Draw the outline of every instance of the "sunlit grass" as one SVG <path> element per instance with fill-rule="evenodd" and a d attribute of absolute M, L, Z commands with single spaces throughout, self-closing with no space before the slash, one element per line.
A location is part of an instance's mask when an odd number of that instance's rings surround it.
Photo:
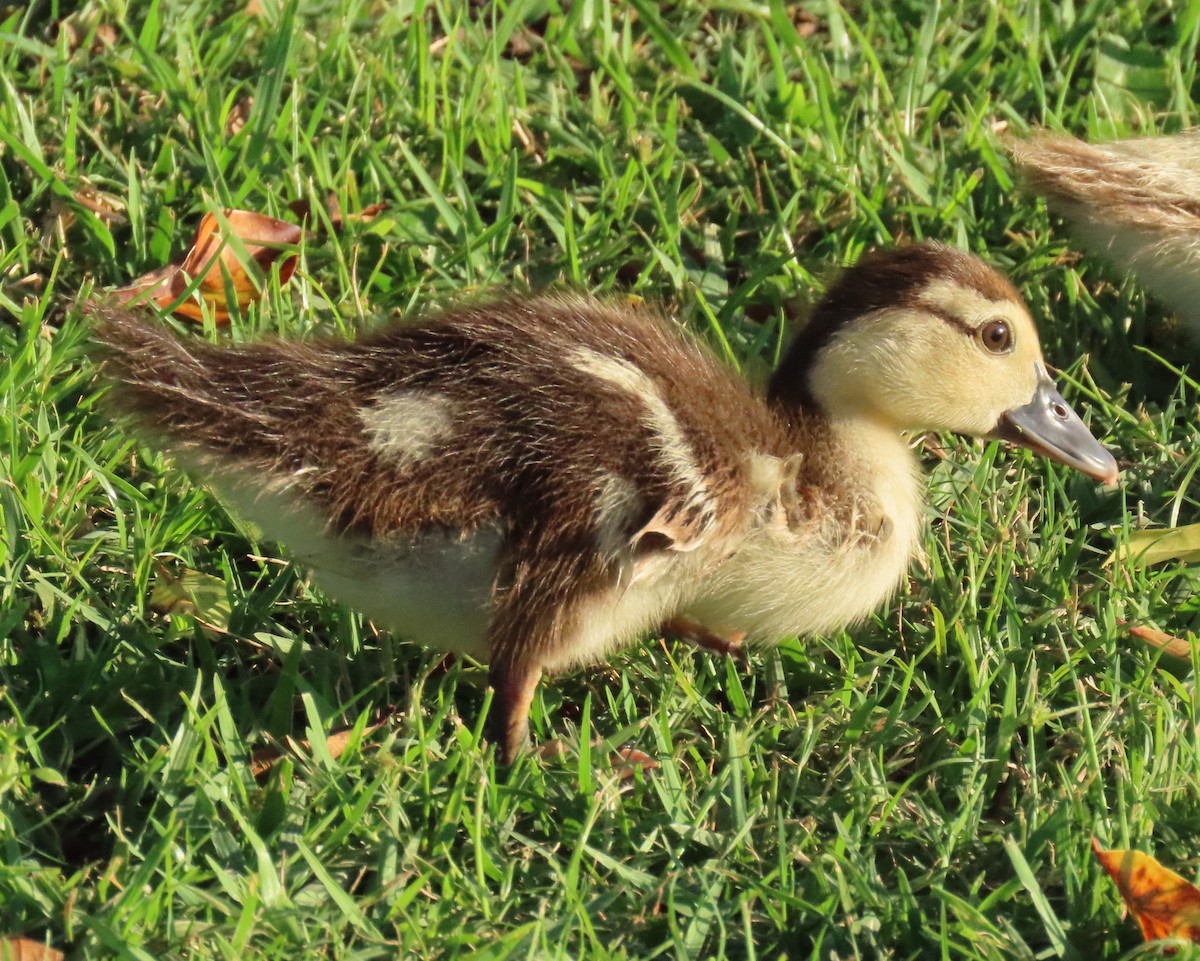
<path fill-rule="evenodd" d="M 84 3 L 61 30 L 57 2 L 0 10 L 0 933 L 44 940 L 79 957 L 982 958 L 1119 956 L 1139 940 L 1089 851 L 1090 837 L 1150 850 L 1190 877 L 1200 848 L 1196 665 L 1175 661 L 1128 636 L 1126 624 L 1146 622 L 1185 637 L 1200 623 L 1194 570 L 1104 563 L 1131 527 L 1196 522 L 1197 385 L 1174 371 L 1195 355 L 1133 285 L 1070 252 L 1063 230 L 1014 186 L 1000 138 L 1043 123 L 1099 138 L 1191 123 L 1198 18 L 1138 4 L 787 4 L 429 3 L 235 4 L 183 4 Z M 544 687 L 533 707 L 534 738 L 568 745 L 561 759 L 527 758 L 499 777 L 479 736 L 486 675 L 395 641 L 323 597 L 206 492 L 106 421 L 74 298 L 89 285 L 121 284 L 181 251 L 202 211 L 231 205 L 285 217 L 293 200 L 321 208 L 331 191 L 345 212 L 386 200 L 379 218 L 307 238 L 296 278 L 235 324 L 235 336 L 354 329 L 492 286 L 567 285 L 659 301 L 752 374 L 767 364 L 835 267 L 870 247 L 927 236 L 973 249 L 1009 271 L 1029 301 L 1070 398 L 1129 465 L 1115 491 L 1021 453 L 945 438 L 929 448 L 930 531 L 903 595 L 861 629 L 755 654 L 751 673 L 657 641 Z M 153 586 L 191 569 L 225 581 L 228 634 L 150 609 Z M 652 754 L 660 768 L 622 782 L 604 765 L 600 737 Z M 324 738 L 392 708 L 397 720 L 334 757 Z M 290 738 L 308 743 L 259 780 L 252 752 Z"/>

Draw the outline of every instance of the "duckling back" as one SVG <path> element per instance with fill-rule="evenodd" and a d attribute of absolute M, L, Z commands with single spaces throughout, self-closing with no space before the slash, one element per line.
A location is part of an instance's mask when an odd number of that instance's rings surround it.
<path fill-rule="evenodd" d="M 603 516 L 595 533 L 612 536 L 615 513 L 630 512 L 633 524 L 644 523 L 658 501 L 676 495 L 698 523 L 715 511 L 712 501 L 740 470 L 744 450 L 780 444 L 778 427 L 740 377 L 680 330 L 652 312 L 573 296 L 507 300 L 458 308 L 421 322 L 395 325 L 353 341 L 320 340 L 307 344 L 279 340 L 220 346 L 195 338 L 179 338 L 148 316 L 105 310 L 96 329 L 118 406 L 145 435 L 159 439 L 198 465 L 213 462 L 295 482 L 336 528 L 378 536 L 439 525 L 469 528 L 498 517 L 535 519 L 552 503 L 572 502 L 571 514 Z"/>

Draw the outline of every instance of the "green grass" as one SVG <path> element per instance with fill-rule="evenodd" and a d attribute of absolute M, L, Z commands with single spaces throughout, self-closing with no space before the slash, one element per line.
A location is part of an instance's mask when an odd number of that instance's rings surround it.
<path fill-rule="evenodd" d="M 680 3 L 533 0 L 480 7 L 451 2 L 263 2 L 259 17 L 239 3 L 91 1 L 60 31 L 57 2 L 0 6 L 0 933 L 42 939 L 78 958 L 1087 958 L 1138 954 L 1139 937 L 1089 850 L 1090 838 L 1151 851 L 1192 878 L 1200 860 L 1199 663 L 1175 663 L 1128 636 L 1125 622 L 1147 622 L 1185 637 L 1200 628 L 1196 569 L 1105 566 L 1104 559 L 1133 527 L 1197 521 L 1198 387 L 1172 369 L 1196 357 L 1132 283 L 1072 254 L 1063 229 L 1014 187 L 998 136 L 1044 123 L 1096 138 L 1190 125 L 1200 19 L 1188 5 L 1097 2 L 892 4 Z M 331 190 L 346 211 L 386 200 L 385 215 L 306 242 L 298 275 L 235 324 L 235 334 L 359 329 L 384 317 L 489 287 L 562 285 L 633 293 L 664 304 L 751 372 L 763 366 L 834 267 L 870 247 L 923 236 L 963 245 L 1009 270 L 1029 301 L 1072 400 L 1129 465 L 1116 492 L 1024 454 L 943 437 L 947 459 L 926 455 L 931 495 L 926 546 L 900 599 L 854 633 L 791 642 L 753 657 L 753 672 L 655 641 L 544 687 L 533 708 L 536 739 L 563 738 L 568 753 L 498 774 L 478 732 L 486 675 L 393 640 L 326 599 L 158 453 L 142 449 L 104 419 L 75 296 L 156 268 L 185 246 L 201 212 L 232 205 L 282 216 L 296 199 L 320 205 Z M 190 569 L 222 579 L 228 592 L 228 634 L 150 608 L 153 587 Z M 660 769 L 622 783 L 606 769 L 597 737 L 653 754 Z M 347 725 L 365 725 L 392 705 L 398 718 L 334 758 L 324 737 Z M 291 738 L 311 742 L 260 782 L 251 775 L 252 751 Z M 121 201 L 122 220 L 102 218 L 76 199 L 93 190 Z"/>

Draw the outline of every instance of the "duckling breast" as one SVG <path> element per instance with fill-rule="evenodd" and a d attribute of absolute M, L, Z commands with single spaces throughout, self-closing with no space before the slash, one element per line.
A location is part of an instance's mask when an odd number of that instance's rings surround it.
<path fill-rule="evenodd" d="M 825 531 L 764 527 L 755 530 L 712 578 L 703 597 L 690 605 L 686 613 L 719 634 L 743 633 L 751 641 L 772 642 L 793 634 L 826 633 L 856 624 L 893 595 L 906 569 L 915 539 L 884 517 L 876 522 L 873 530 L 864 527 L 838 541 Z"/>
<path fill-rule="evenodd" d="M 791 479 L 784 491 L 792 501 L 761 511 L 740 545 L 703 584 L 702 593 L 688 605 L 685 613 L 720 634 L 744 633 L 750 641 L 773 642 L 793 634 L 824 633 L 855 625 L 893 595 L 917 546 L 921 527 L 922 499 L 916 464 L 903 438 L 885 429 L 857 425 L 853 427 L 833 427 L 831 450 L 808 452 L 828 456 L 835 452 L 840 459 L 838 471 L 799 469 L 799 479 L 785 460 L 778 476 Z M 826 477 L 820 484 L 808 484 L 814 475 Z M 756 470 L 761 477 L 771 475 L 761 464 Z"/>

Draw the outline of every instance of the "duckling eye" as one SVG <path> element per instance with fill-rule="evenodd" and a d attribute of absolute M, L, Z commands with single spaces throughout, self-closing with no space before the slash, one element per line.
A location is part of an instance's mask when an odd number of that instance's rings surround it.
<path fill-rule="evenodd" d="M 983 347 L 990 352 L 996 354 L 1002 354 L 1011 351 L 1013 347 L 1013 336 L 1011 328 L 1005 320 L 992 320 L 982 325 L 977 331 L 977 335 Z"/>

